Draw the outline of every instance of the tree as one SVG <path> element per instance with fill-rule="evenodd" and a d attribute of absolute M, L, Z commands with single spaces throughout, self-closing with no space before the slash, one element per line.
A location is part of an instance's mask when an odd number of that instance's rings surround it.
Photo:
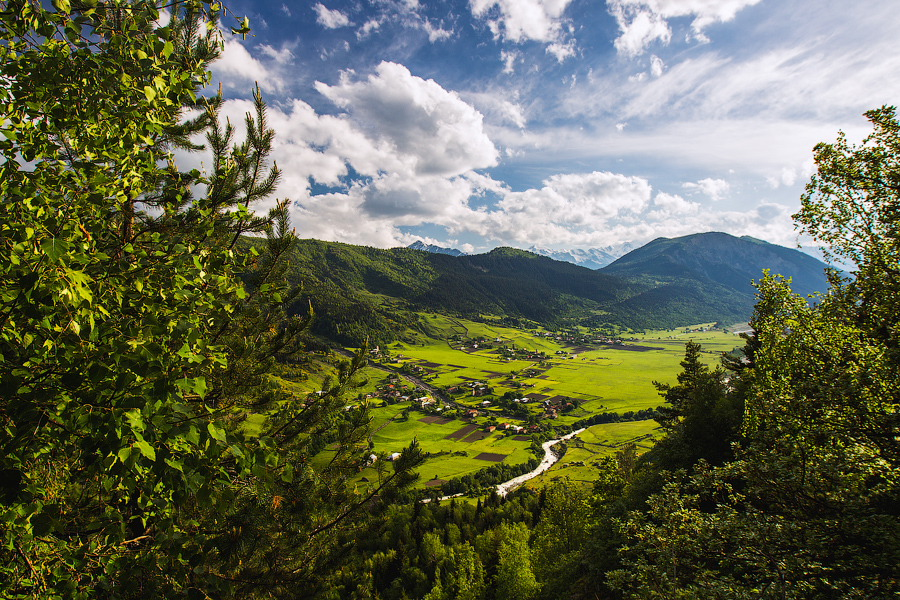
<path fill-rule="evenodd" d="M 818 168 L 803 197 L 797 225 L 827 246 L 830 254 L 856 266 L 850 279 L 831 272 L 831 290 L 813 303 L 792 293 L 788 281 L 767 275 L 758 284 L 758 298 L 752 323 L 756 333 L 747 363 L 741 374 L 745 403 L 742 447 L 733 460 L 714 470 L 701 465 L 689 479 L 671 481 L 661 493 L 651 497 L 649 513 L 634 512 L 623 524 L 623 563 L 628 567 L 611 575 L 612 584 L 633 597 L 670 597 L 703 593 L 722 597 L 821 598 L 884 597 L 900 592 L 900 493 L 897 434 L 900 400 L 897 315 L 898 236 L 896 226 L 900 175 L 898 125 L 893 107 L 867 112 L 876 130 L 858 147 L 848 145 L 842 134 L 835 145 L 819 144 L 814 151 Z"/>
<path fill-rule="evenodd" d="M 578 568 L 584 546 L 593 523 L 591 507 L 588 494 L 579 486 L 566 479 L 542 488 L 541 496 L 544 500 L 538 524 L 534 531 L 532 550 L 535 575 L 542 584 L 545 593 L 552 589 L 558 595 L 560 591 L 570 588 L 573 582 L 579 578 Z"/>
<path fill-rule="evenodd" d="M 498 567 L 494 585 L 497 598 L 519 598 L 527 600 L 533 597 L 540 587 L 534 576 L 531 565 L 531 553 L 528 543 L 529 533 L 524 523 L 509 524 L 504 521 L 496 531 L 498 547 Z"/>
<path fill-rule="evenodd" d="M 413 445 L 371 495 L 360 495 L 347 486 L 345 473 L 359 462 L 368 422 L 365 409 L 344 415 L 340 396 L 364 357 L 338 366 L 336 379 L 322 398 L 294 399 L 273 385 L 267 372 L 274 359 L 303 351 L 296 340 L 312 315 L 286 320 L 283 306 L 297 294 L 279 280 L 293 239 L 284 200 L 266 217 L 253 214 L 252 204 L 271 192 L 279 172 L 267 163 L 272 133 L 265 125 L 265 106 L 257 93 L 255 112 L 247 116 L 248 139 L 235 146 L 231 127 L 217 124 L 219 98 L 200 95 L 217 48 L 214 8 L 199 0 L 178 3 L 167 26 L 160 26 L 160 4 L 150 0 L 119 2 L 55 0 L 52 10 L 33 0 L 14 0 L 0 9 L 0 134 L 0 475 L 0 570 L 4 597 L 120 597 L 225 594 L 250 587 L 271 594 L 308 583 L 310 570 L 326 563 L 379 494 L 384 499 L 408 482 L 419 453 Z M 170 150 L 195 147 L 190 136 L 205 131 L 213 156 L 211 174 L 179 171 Z M 310 465 L 310 446 L 327 433 L 340 446 L 334 461 L 318 472 Z M 242 422 L 250 411 L 270 411 L 268 427 L 252 436 Z M 245 233 L 266 233 L 260 252 L 236 252 Z M 200 116 L 184 121 L 185 109 L 199 109 Z M 278 549 L 277 561 L 260 551 Z M 247 534 L 278 534 L 265 540 Z"/>

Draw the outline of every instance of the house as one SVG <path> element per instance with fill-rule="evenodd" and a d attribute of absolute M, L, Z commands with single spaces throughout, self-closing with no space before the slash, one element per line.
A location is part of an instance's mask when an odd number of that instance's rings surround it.
<path fill-rule="evenodd" d="M 494 432 L 496 429 L 496 427 L 492 425 L 486 428 L 486 431 L 490 432 Z"/>
<path fill-rule="evenodd" d="M 388 458 L 388 460 L 393 461 L 395 461 L 399 459 L 401 455 L 399 452 L 393 452 Z"/>
<path fill-rule="evenodd" d="M 487 407 L 491 406 L 491 402 L 489 401 L 485 401 L 481 402 L 481 404 L 482 407 Z"/>

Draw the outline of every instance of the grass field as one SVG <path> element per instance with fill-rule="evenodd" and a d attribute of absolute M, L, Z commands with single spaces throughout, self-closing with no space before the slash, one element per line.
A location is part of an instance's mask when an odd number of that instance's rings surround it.
<path fill-rule="evenodd" d="M 652 382 L 675 383 L 687 340 L 702 344 L 705 363 L 716 365 L 720 353 L 742 345 L 741 337 L 718 330 L 707 330 L 710 323 L 685 329 L 647 332 L 630 336 L 625 348 L 601 344 L 578 346 L 537 331 L 532 332 L 422 313 L 420 330 L 387 347 L 394 360 L 382 366 L 394 370 L 405 364 L 424 368 L 423 378 L 432 386 L 447 387 L 478 381 L 491 386 L 494 405 L 473 421 L 482 429 L 493 419 L 521 424 L 496 406 L 496 399 L 511 390 L 517 397 L 532 393 L 540 399 L 562 397 L 578 400 L 579 407 L 540 422 L 555 425 L 570 424 L 600 412 L 626 412 L 656 407 L 662 402 Z M 495 463 L 475 458 L 479 455 L 503 455 L 503 464 L 519 464 L 531 458 L 530 441 L 518 441 L 498 431 L 479 439 L 478 435 L 454 439 L 447 438 L 468 424 L 460 419 L 445 424 L 423 422 L 424 413 L 411 411 L 406 419 L 401 414 L 410 403 L 384 405 L 376 399 L 372 404 L 374 452 L 397 453 L 415 437 L 425 451 L 433 455 L 420 470 L 420 487 L 433 480 L 444 480 L 470 473 Z M 560 476 L 587 483 L 594 480 L 597 460 L 636 440 L 639 453 L 648 450 L 659 431 L 653 420 L 594 425 L 569 444 L 565 458 L 528 485 L 536 486 Z M 348 394 L 348 404 L 357 395 L 372 391 L 387 376 L 383 370 L 369 367 L 356 377 L 361 386 Z M 497 351 L 502 346 L 545 353 L 544 360 L 523 360 L 504 358 Z M 319 390 L 325 375 L 319 374 L 295 385 L 298 393 Z M 460 407 L 477 407 L 486 398 L 454 394 L 453 399 Z M 534 418 L 543 414 L 540 401 L 523 405 Z M 367 468 L 358 477 L 372 480 L 376 472 Z M 472 340 L 484 338 L 476 349 Z"/>

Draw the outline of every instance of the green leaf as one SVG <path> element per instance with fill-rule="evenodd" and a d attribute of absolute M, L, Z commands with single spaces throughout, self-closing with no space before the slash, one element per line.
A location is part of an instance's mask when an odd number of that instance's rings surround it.
<path fill-rule="evenodd" d="M 41 241 L 41 247 L 43 251 L 52 262 L 56 262 L 58 258 L 69 251 L 69 244 L 66 240 L 54 238 L 48 238 Z"/>
<path fill-rule="evenodd" d="M 133 446 L 138 448 L 142 455 L 152 461 L 156 461 L 156 454 L 154 448 L 146 441 L 142 439 L 138 439 L 133 445 Z"/>
<path fill-rule="evenodd" d="M 205 378 L 201 377 L 194 378 L 184 378 L 176 381 L 176 386 L 181 389 L 183 394 L 196 394 L 203 398 L 207 391 L 207 386 Z"/>
<path fill-rule="evenodd" d="M 55 9 L 59 12 L 68 15 L 71 11 L 71 6 L 69 0 L 52 0 L 52 4 Z"/>
<path fill-rule="evenodd" d="M 217 427 L 212 423 L 208 423 L 207 427 L 209 434 L 215 439 L 220 442 L 226 442 L 226 436 L 224 430 Z"/>

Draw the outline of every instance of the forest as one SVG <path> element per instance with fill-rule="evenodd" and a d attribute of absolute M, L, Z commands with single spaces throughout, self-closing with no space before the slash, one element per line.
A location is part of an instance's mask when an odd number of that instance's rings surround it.
<path fill-rule="evenodd" d="M 208 0 L 163 3 L 147 0 L 7 0 L 0 8 L 0 152 L 0 598 L 378 598 L 382 599 L 719 598 L 885 598 L 900 594 L 900 126 L 893 106 L 868 111 L 871 133 L 858 145 L 843 136 L 814 148 L 815 170 L 794 223 L 848 270 L 829 272 L 829 292 L 809 300 L 776 275 L 761 279 L 742 355 L 723 356 L 719 364 L 704 364 L 699 345 L 687 342 L 677 381 L 654 381 L 662 406 L 653 414 L 663 433 L 651 450 L 639 456 L 628 447 L 605 460 L 590 488 L 562 479 L 539 490 L 435 502 L 404 502 L 425 456 L 415 439 L 392 461 L 376 456 L 377 482 L 364 492 L 349 479 L 368 462 L 369 407 L 345 404 L 352 375 L 366 364 L 366 346 L 338 366 L 321 393 L 298 399 L 272 381 L 274 370 L 302 359 L 316 315 L 302 287 L 291 282 L 288 258 L 297 246 L 288 215 L 289 200 L 279 199 L 267 213 L 253 209 L 270 197 L 281 173 L 269 160 L 273 136 L 258 88 L 243 140 L 218 112 L 224 99 L 206 88 L 230 15 Z M 377 331 L 386 309 L 361 305 L 330 282 L 324 296 Z M 173 157 L 203 146 L 213 155 L 207 171 L 184 170 Z M 258 432 L 244 426 L 249 413 L 266 414 Z M 334 453 L 328 462 L 315 461 L 325 439 Z M 230 27 L 238 35 L 249 33 L 247 19 Z M 490 260 L 519 260 L 502 252 Z"/>

